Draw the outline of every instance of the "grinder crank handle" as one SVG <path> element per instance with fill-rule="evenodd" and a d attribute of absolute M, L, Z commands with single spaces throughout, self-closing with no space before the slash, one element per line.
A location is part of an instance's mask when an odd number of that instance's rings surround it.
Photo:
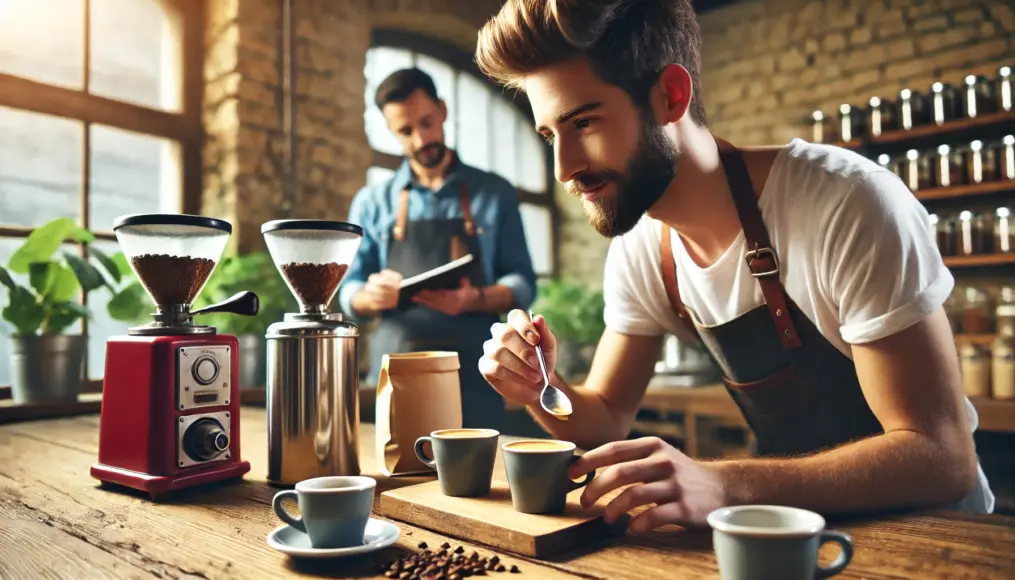
<path fill-rule="evenodd" d="M 223 301 L 191 312 L 191 315 L 217 313 L 231 313 L 249 316 L 253 316 L 257 314 L 259 310 L 259 298 L 254 292 L 248 291 L 241 291 Z"/>

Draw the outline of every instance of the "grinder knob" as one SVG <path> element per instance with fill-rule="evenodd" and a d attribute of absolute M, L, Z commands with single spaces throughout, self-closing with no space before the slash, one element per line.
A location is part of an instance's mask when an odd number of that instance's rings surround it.
<path fill-rule="evenodd" d="M 184 436 L 183 446 L 186 453 L 196 460 L 206 461 L 212 459 L 228 449 L 230 441 L 228 436 L 217 421 L 210 419 L 200 419 L 192 424 L 187 430 Z"/>

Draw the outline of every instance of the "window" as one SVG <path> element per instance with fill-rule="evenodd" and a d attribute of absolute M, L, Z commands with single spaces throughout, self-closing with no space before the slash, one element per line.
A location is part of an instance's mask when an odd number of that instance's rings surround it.
<path fill-rule="evenodd" d="M 398 69 L 415 66 L 432 75 L 439 95 L 447 103 L 448 117 L 445 126 L 446 144 L 456 150 L 464 163 L 499 174 L 519 189 L 521 215 L 534 268 L 538 276 L 551 276 L 556 272 L 555 247 L 557 213 L 552 190 L 549 149 L 535 131 L 527 106 L 518 104 L 476 69 L 471 56 L 432 39 L 403 32 L 374 31 L 373 46 L 368 50 L 366 60 L 365 121 L 367 138 L 374 153 L 374 166 L 367 171 L 367 184 L 384 182 L 402 162 L 402 152 L 398 143 L 388 130 L 383 116 L 374 103 L 376 88 L 386 76 Z"/>
<path fill-rule="evenodd" d="M 5 264 L 32 229 L 57 217 L 71 217 L 97 236 L 96 247 L 110 254 L 120 251 L 110 227 L 116 216 L 126 213 L 195 211 L 200 199 L 200 147 L 203 56 L 202 1 L 187 0 L 0 0 L 0 263 Z M 125 324 L 111 320 L 106 311 L 107 294 L 96 290 L 87 303 L 94 318 L 70 330 L 85 332 L 90 336 L 85 378 L 95 381 L 102 379 L 106 339 L 127 330 Z M 9 340 L 0 337 L 0 385 L 10 384 Z M 0 336 L 13 330 L 0 318 Z"/>

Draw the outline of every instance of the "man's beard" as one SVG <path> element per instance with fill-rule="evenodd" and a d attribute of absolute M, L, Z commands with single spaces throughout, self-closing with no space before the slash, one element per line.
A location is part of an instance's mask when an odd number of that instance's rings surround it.
<path fill-rule="evenodd" d="M 634 227 L 645 213 L 663 194 L 675 175 L 675 169 L 679 154 L 675 147 L 666 137 L 661 126 L 648 119 L 644 119 L 638 148 L 630 158 L 624 174 L 611 170 L 596 172 L 588 171 L 577 175 L 568 185 L 569 192 L 579 198 L 584 191 L 612 182 L 616 185 L 616 192 L 611 196 L 583 202 L 583 208 L 590 223 L 601 235 L 612 238 L 626 233 Z"/>
<path fill-rule="evenodd" d="M 425 168 L 430 169 L 438 167 L 444 159 L 447 148 L 443 143 L 436 142 L 425 145 L 413 153 L 413 158 L 421 165 Z"/>

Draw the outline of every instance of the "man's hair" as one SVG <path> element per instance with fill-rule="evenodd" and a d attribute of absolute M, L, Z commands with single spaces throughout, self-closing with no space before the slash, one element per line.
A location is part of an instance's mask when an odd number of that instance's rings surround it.
<path fill-rule="evenodd" d="M 700 30 L 689 0 L 507 0 L 500 12 L 486 23 L 480 32 L 476 52 L 476 61 L 481 71 L 496 81 L 519 89 L 525 76 L 555 63 L 574 58 L 587 57 L 597 75 L 606 82 L 624 89 L 643 111 L 648 108 L 648 92 L 666 65 L 679 63 L 691 74 L 693 95 L 689 111 L 696 124 L 706 126 L 700 79 Z"/>
<path fill-rule="evenodd" d="M 439 100 L 433 79 L 426 73 L 418 68 L 409 68 L 394 71 L 380 83 L 375 94 L 375 102 L 378 108 L 382 109 L 388 103 L 405 101 L 417 88 L 422 90 L 435 101 Z"/>

